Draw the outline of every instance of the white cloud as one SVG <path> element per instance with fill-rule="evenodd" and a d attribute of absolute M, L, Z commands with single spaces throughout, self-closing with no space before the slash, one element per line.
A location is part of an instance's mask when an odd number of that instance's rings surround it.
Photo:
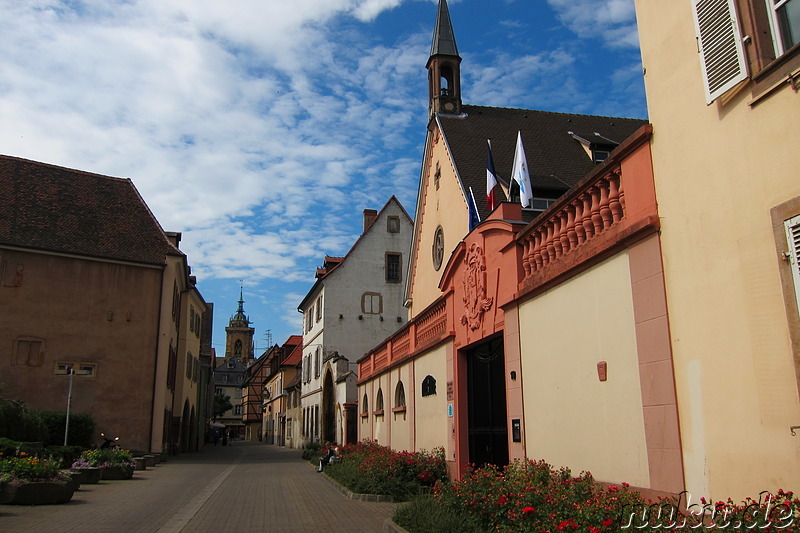
<path fill-rule="evenodd" d="M 633 0 L 547 0 L 551 7 L 556 11 L 561 22 L 582 38 L 601 38 L 608 46 L 622 48 L 638 48 L 638 38 Z"/>

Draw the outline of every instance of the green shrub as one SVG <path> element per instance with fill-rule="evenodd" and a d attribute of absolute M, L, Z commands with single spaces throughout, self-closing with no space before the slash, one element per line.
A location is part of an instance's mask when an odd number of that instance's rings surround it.
<path fill-rule="evenodd" d="M 4 437 L 9 439 L 28 442 L 43 442 L 47 440 L 48 436 L 48 431 L 46 426 L 37 412 L 28 409 L 25 405 L 20 402 L 0 399 L 0 437 Z"/>
<path fill-rule="evenodd" d="M 15 455 L 17 449 L 21 442 L 3 437 L 0 437 L 0 456 L 9 457 Z"/>
<path fill-rule="evenodd" d="M 472 523 L 470 517 L 458 514 L 446 507 L 438 504 L 435 498 L 430 494 L 421 494 L 413 497 L 408 503 L 398 506 L 392 520 L 410 533 L 482 533 L 477 525 Z"/>
<path fill-rule="evenodd" d="M 91 447 L 93 443 L 96 425 L 91 414 L 87 413 L 70 413 L 68 440 L 68 445 L 79 446 L 85 449 Z M 48 431 L 48 438 L 45 442 L 46 445 L 63 445 L 63 441 L 65 430 L 66 416 L 65 412 L 40 411 L 39 415 L 47 427 Z"/>
<path fill-rule="evenodd" d="M 321 447 L 321 444 L 313 442 L 306 445 L 301 454 L 302 459 L 312 461 L 310 462 L 318 461 L 320 455 L 319 451 Z"/>
<path fill-rule="evenodd" d="M 62 468 L 69 468 L 80 455 L 85 448 L 81 446 L 48 446 L 43 449 L 42 455 L 58 462 Z"/>

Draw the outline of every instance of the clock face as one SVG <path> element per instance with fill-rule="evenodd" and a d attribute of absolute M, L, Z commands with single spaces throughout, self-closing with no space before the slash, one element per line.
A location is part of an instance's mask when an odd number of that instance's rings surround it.
<path fill-rule="evenodd" d="M 443 228 L 440 226 L 438 226 L 434 236 L 432 251 L 433 266 L 437 272 L 440 269 L 443 261 L 444 253 L 444 243 Z"/>
<path fill-rule="evenodd" d="M 446 102 L 444 105 L 444 109 L 447 111 L 453 111 L 455 108 L 455 106 L 453 102 Z"/>

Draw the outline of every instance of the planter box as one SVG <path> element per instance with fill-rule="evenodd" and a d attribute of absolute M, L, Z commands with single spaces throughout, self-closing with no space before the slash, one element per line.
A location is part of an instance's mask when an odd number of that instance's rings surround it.
<path fill-rule="evenodd" d="M 146 462 L 146 466 L 149 467 L 155 467 L 158 462 L 159 456 L 154 454 L 147 454 L 149 455 L 145 455 Z"/>
<path fill-rule="evenodd" d="M 101 478 L 102 474 L 102 468 L 98 467 L 85 467 L 81 468 L 73 468 L 72 471 L 79 474 L 78 480 L 80 484 L 95 484 L 99 482 Z"/>
<path fill-rule="evenodd" d="M 136 470 L 146 470 L 147 466 L 146 457 L 135 457 L 133 458 L 136 464 L 135 469 Z"/>
<path fill-rule="evenodd" d="M 107 467 L 102 467 L 102 480 L 127 480 L 132 478 L 134 470 L 133 467 L 117 466 L 111 466 Z"/>
<path fill-rule="evenodd" d="M 0 488 L 0 503 L 18 505 L 37 505 L 56 504 L 68 502 L 72 498 L 75 488 L 73 481 L 53 481 L 51 482 L 32 482 L 23 484 L 18 486 L 7 483 Z"/>

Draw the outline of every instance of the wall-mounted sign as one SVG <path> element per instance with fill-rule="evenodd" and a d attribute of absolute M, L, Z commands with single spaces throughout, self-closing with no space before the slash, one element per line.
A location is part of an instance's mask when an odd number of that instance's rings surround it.
<path fill-rule="evenodd" d="M 453 403 L 449 403 L 447 409 L 448 417 L 452 418 L 454 415 Z"/>

